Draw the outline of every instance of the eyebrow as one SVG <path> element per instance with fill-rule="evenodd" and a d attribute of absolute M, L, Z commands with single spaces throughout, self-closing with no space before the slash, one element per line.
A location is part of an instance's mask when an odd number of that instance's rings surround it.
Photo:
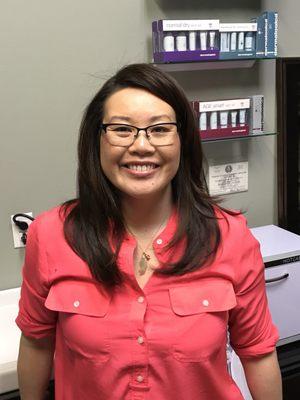
<path fill-rule="evenodd" d="M 120 120 L 125 121 L 131 123 L 132 123 L 132 119 L 130 117 L 118 115 L 113 115 L 109 120 L 109 122 L 113 122 L 115 120 Z M 161 120 L 165 118 L 167 118 L 170 122 L 172 119 L 169 115 L 165 114 L 161 114 L 161 115 L 152 116 L 149 120 L 150 123 L 157 122 L 155 121 Z"/>
<path fill-rule="evenodd" d="M 168 115 L 166 114 L 161 114 L 163 115 L 154 116 L 150 118 L 150 122 L 154 122 L 158 120 L 160 120 L 166 118 L 170 121 L 173 119 Z"/>
<path fill-rule="evenodd" d="M 123 120 L 127 122 L 130 122 L 131 120 L 131 118 L 130 117 L 122 116 L 115 115 L 113 116 L 109 119 L 109 122 L 111 122 L 115 120 Z"/>

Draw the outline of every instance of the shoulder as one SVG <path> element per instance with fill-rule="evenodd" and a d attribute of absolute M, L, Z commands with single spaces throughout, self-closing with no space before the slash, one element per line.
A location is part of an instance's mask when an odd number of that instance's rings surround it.
<path fill-rule="evenodd" d="M 247 252 L 251 249 L 255 248 L 259 248 L 259 244 L 252 234 L 248 226 L 246 217 L 237 211 L 233 210 L 226 211 L 219 208 L 215 208 L 215 214 L 219 225 L 221 237 L 221 246 L 224 247 L 237 250 L 240 252 Z"/>
<path fill-rule="evenodd" d="M 42 212 L 36 216 L 34 220 L 30 225 L 28 233 L 31 236 L 37 236 L 41 240 L 42 238 L 49 239 L 52 237 L 59 237 L 63 232 L 64 221 L 66 216 L 64 209 L 60 204 L 50 209 Z"/>
<path fill-rule="evenodd" d="M 250 231 L 247 224 L 247 220 L 243 214 L 236 210 L 229 210 L 227 211 L 219 208 L 215 208 L 215 215 L 219 225 L 219 227 L 223 236 L 234 235 L 248 234 Z"/>
<path fill-rule="evenodd" d="M 63 218 L 63 214 L 62 210 L 61 205 L 57 205 L 57 206 L 42 212 L 37 215 L 31 225 L 35 225 L 39 228 L 44 228 L 50 225 L 52 227 L 56 225 L 60 225 L 63 221 L 62 216 Z"/>
<path fill-rule="evenodd" d="M 253 235 L 248 227 L 246 218 L 241 214 L 234 215 L 219 209 L 216 213 L 220 227 L 221 239 L 217 254 L 216 261 L 219 266 L 222 265 L 230 275 L 232 277 L 236 290 L 240 290 L 245 287 L 251 282 L 255 281 L 263 276 L 264 268 L 263 260 L 260 251 L 260 244 Z"/>

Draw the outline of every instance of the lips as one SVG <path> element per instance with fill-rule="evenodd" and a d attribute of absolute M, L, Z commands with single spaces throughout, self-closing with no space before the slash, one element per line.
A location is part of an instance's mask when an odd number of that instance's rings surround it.
<path fill-rule="evenodd" d="M 137 170 L 141 171 L 150 170 L 158 167 L 158 165 L 157 163 L 149 162 L 144 162 L 138 161 L 140 162 L 132 162 L 124 163 L 123 166 L 129 169 Z"/>
<path fill-rule="evenodd" d="M 124 166 L 131 170 L 137 171 L 140 172 L 144 172 L 149 171 L 158 167 L 157 166 L 156 164 L 128 164 Z"/>
<path fill-rule="evenodd" d="M 122 165 L 122 167 L 126 168 L 127 170 L 135 174 L 147 174 L 153 172 L 157 167 L 158 169 L 159 165 L 155 163 L 149 162 L 134 162 L 130 163 L 127 163 Z"/>

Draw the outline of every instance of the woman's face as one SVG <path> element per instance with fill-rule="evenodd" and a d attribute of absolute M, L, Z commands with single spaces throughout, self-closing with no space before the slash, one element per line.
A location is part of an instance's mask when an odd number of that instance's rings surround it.
<path fill-rule="evenodd" d="M 140 198 L 154 194 L 164 193 L 166 189 L 171 189 L 171 181 L 175 175 L 178 169 L 180 158 L 180 142 L 179 135 L 176 133 L 172 145 L 160 146 L 153 146 L 146 137 L 145 131 L 141 131 L 133 144 L 127 147 L 123 147 L 110 144 L 105 133 L 101 133 L 100 152 L 100 158 L 101 166 L 106 176 L 114 186 L 118 188 L 124 194 L 136 198 Z M 142 128 L 155 124 L 161 123 L 176 122 L 176 117 L 175 112 L 169 104 L 152 94 L 142 89 L 130 88 L 121 89 L 110 96 L 107 100 L 105 104 L 103 123 L 116 123 L 127 124 Z"/>

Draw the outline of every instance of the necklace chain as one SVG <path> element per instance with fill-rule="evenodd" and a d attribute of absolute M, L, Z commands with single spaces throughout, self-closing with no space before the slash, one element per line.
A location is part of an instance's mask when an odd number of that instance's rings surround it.
<path fill-rule="evenodd" d="M 134 236 L 137 242 L 137 246 L 139 247 L 142 252 L 142 255 L 138 263 L 139 267 L 138 271 L 140 275 L 144 275 L 150 265 L 149 261 L 151 260 L 151 256 L 147 252 L 148 249 L 154 238 L 159 232 L 166 221 L 167 220 L 164 220 L 155 231 L 146 247 L 143 249 L 139 243 L 137 237 L 128 226 L 129 225 L 126 225 L 126 229 L 128 230 L 130 234 Z"/>

